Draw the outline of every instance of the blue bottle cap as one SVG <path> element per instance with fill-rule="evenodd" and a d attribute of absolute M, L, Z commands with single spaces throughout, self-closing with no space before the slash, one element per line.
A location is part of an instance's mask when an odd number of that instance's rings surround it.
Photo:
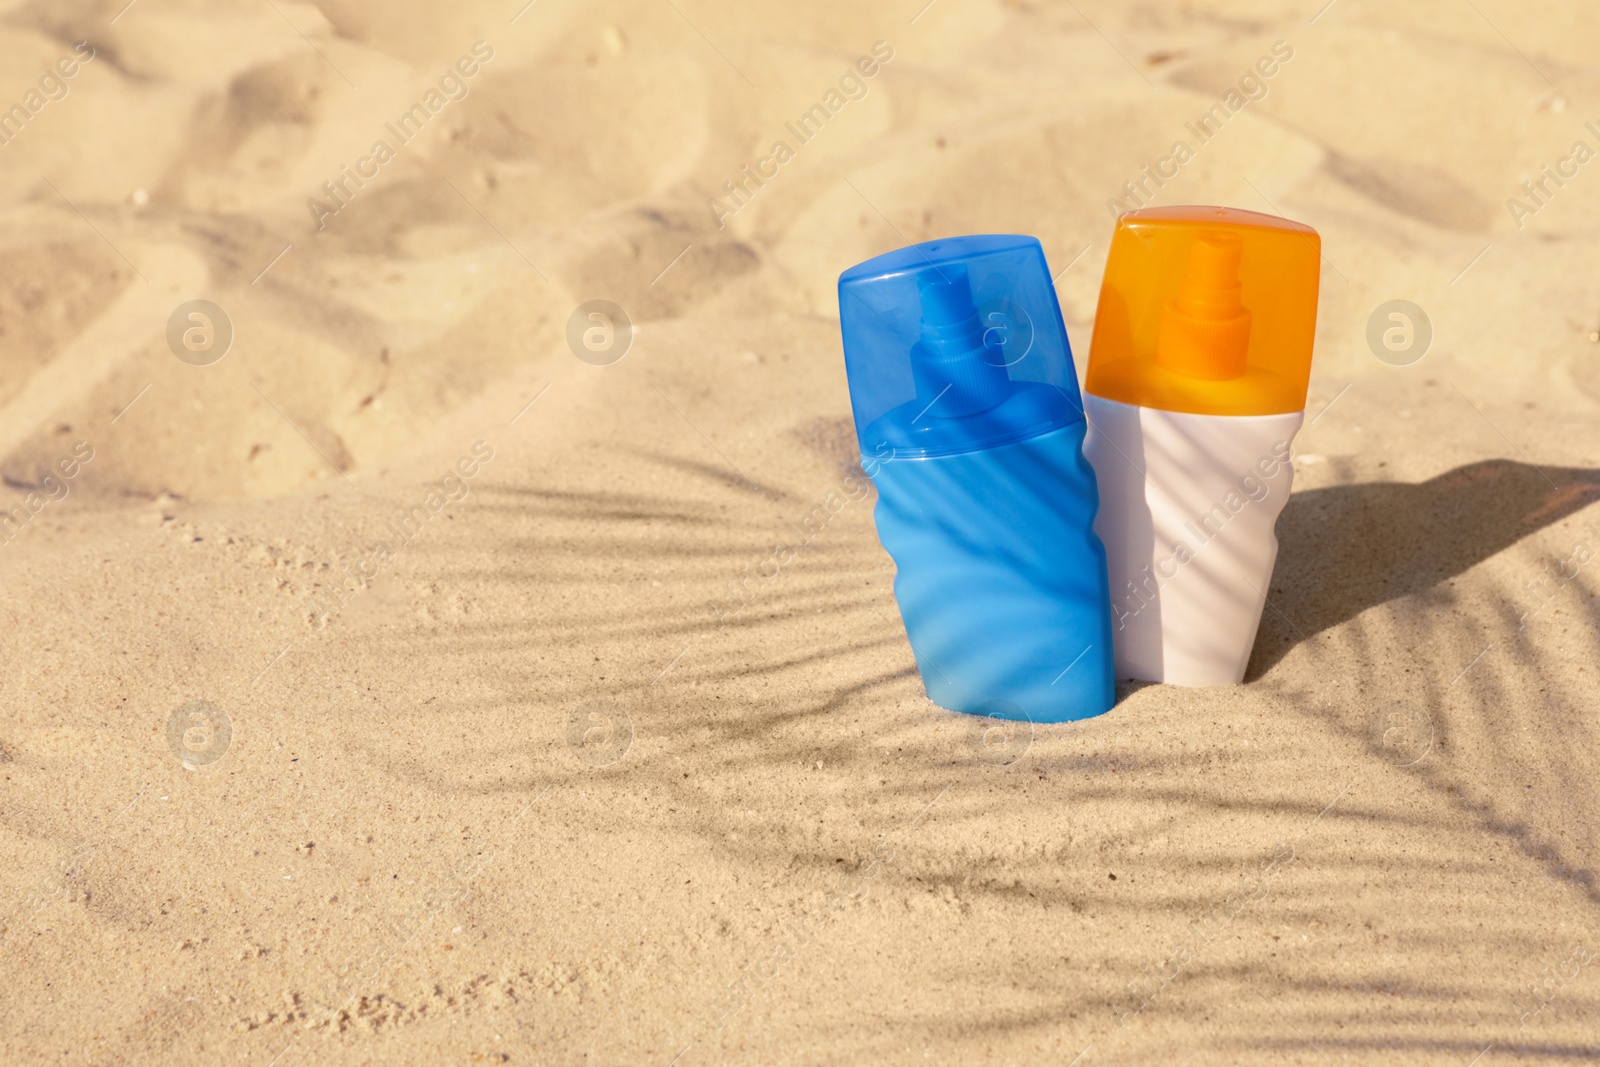
<path fill-rule="evenodd" d="M 1040 243 L 1030 236 L 975 235 L 924 242 L 876 257 L 844 271 L 839 280 L 840 315 L 846 366 L 861 454 L 880 461 L 959 454 L 1008 444 L 1076 423 L 1084 417 L 1074 365 L 1056 294 Z"/>

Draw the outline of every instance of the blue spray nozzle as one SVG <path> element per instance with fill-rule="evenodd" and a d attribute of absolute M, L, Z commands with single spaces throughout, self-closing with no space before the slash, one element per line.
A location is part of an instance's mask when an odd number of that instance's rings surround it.
<path fill-rule="evenodd" d="M 985 345 L 985 331 L 973 298 L 968 271 L 963 264 L 947 264 L 943 267 L 931 267 L 917 275 L 921 319 L 919 340 L 910 353 L 918 398 L 927 403 L 923 418 L 960 418 L 991 409 L 1005 400 L 1010 392 L 1008 374 Z"/>
<path fill-rule="evenodd" d="M 952 325 L 977 320 L 977 310 L 973 303 L 968 272 L 963 264 L 946 264 L 943 268 L 932 266 L 916 275 L 921 304 L 923 325 L 936 327 Z"/>
<path fill-rule="evenodd" d="M 1083 418 L 1076 374 L 1049 271 L 1039 241 L 1026 236 L 984 235 L 952 238 L 911 246 L 859 264 L 841 275 L 839 286 L 843 340 L 858 435 L 863 454 L 881 459 L 890 454 L 905 458 L 953 454 L 1004 444 L 1063 426 Z"/>

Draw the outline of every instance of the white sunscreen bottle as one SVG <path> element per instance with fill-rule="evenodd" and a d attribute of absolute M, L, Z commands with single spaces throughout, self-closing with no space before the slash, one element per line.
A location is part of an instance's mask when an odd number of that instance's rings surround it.
<path fill-rule="evenodd" d="M 1237 684 L 1244 677 L 1267 596 L 1278 547 L 1274 526 L 1291 490 L 1291 440 L 1302 425 L 1314 337 L 1320 262 L 1320 238 L 1310 227 L 1273 216 L 1215 206 L 1142 209 L 1119 217 L 1096 317 L 1084 399 L 1089 428 L 1084 451 L 1096 474 L 1101 504 L 1094 528 L 1107 549 L 1116 677 L 1192 686 Z"/>

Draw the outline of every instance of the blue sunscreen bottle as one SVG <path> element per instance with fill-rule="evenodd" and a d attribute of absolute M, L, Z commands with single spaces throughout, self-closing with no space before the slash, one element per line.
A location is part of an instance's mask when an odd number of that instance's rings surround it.
<path fill-rule="evenodd" d="M 946 710 L 1055 723 L 1102 714 L 1115 702 L 1106 550 L 1092 529 L 1099 503 L 1095 475 L 1082 453 L 1086 424 L 1068 339 L 1042 248 L 1036 238 L 987 234 L 926 242 L 877 257 L 844 271 L 839 282 L 841 328 L 854 417 L 864 468 L 877 487 L 876 523 L 881 542 L 896 564 L 895 596 L 929 698 Z"/>

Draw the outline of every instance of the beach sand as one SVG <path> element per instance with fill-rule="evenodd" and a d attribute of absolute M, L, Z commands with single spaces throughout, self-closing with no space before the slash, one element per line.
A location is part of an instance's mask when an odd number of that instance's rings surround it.
<path fill-rule="evenodd" d="M 30 115 L 0 155 L 0 505 L 25 516 L 0 544 L 0 972 L 3 1063 L 446 1063 L 1493 1064 L 1600 1059 L 1600 886 L 1596 886 L 1600 545 L 1600 167 L 1573 147 L 1600 148 L 1600 13 L 1592 4 L 1103 2 L 673 3 L 13 0 L 0 4 L 0 105 Z M 865 496 L 849 491 L 855 452 L 833 284 L 845 266 L 913 241 L 969 232 L 1032 232 L 1045 244 L 1082 374 L 1117 199 L 1142 179 L 1154 204 L 1215 203 L 1291 216 L 1320 230 L 1325 256 L 1315 366 L 1272 590 L 1246 685 L 1199 690 L 1130 683 L 1103 718 L 1004 732 L 924 698 Z M 220 306 L 234 335 L 221 360 L 174 358 L 167 321 L 194 298 Z M 618 361 L 568 347 L 568 319 L 592 299 L 619 305 L 638 330 Z M 1432 342 L 1391 365 L 1368 345 L 1369 319 L 1393 299 L 1425 309 Z M 770 175 L 741 206 L 723 191 L 750 166 Z M 802 139 L 788 126 L 820 103 L 830 117 Z"/>

